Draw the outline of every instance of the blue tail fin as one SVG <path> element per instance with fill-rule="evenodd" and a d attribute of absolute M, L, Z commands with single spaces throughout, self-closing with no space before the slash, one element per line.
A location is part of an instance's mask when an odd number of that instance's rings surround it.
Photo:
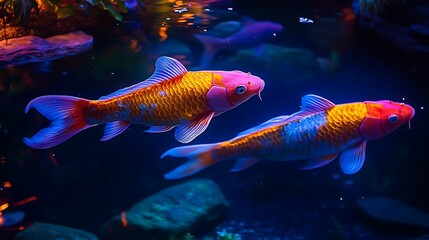
<path fill-rule="evenodd" d="M 168 173 L 163 176 L 167 179 L 177 179 L 185 177 L 196 173 L 206 168 L 219 161 L 219 159 L 214 159 L 212 152 L 216 148 L 217 144 L 202 144 L 200 145 L 196 145 L 180 147 L 171 149 L 165 152 L 161 157 L 162 159 L 166 156 L 179 157 L 185 157 L 189 159 L 187 162 Z"/>
<path fill-rule="evenodd" d="M 200 62 L 200 68 L 206 68 L 210 63 L 218 51 L 222 49 L 223 39 L 217 37 L 204 35 L 196 34 L 196 38 L 204 45 L 204 49 Z"/>
<path fill-rule="evenodd" d="M 56 146 L 65 141 L 79 132 L 94 125 L 87 125 L 82 114 L 82 108 L 87 104 L 89 100 L 69 96 L 52 95 L 46 96 L 39 97 L 31 101 L 27 106 L 25 110 L 26 114 L 30 108 L 34 108 L 51 121 L 50 126 L 41 130 L 30 138 L 25 137 L 23 140 L 30 147 L 38 149 L 44 149 Z"/>

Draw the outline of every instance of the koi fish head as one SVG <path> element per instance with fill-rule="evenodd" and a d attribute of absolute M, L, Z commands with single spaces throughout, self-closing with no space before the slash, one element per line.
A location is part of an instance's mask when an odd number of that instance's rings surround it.
<path fill-rule="evenodd" d="M 209 106 L 216 112 L 220 113 L 231 109 L 237 106 L 246 101 L 250 98 L 255 95 L 259 95 L 261 98 L 261 92 L 265 85 L 264 81 L 258 77 L 250 74 L 239 71 L 213 71 L 213 85 L 207 94 L 207 98 Z"/>
<path fill-rule="evenodd" d="M 414 115 L 415 111 L 411 106 L 403 103 L 394 102 L 386 100 L 380 101 L 365 101 L 367 109 L 367 115 L 362 123 L 360 128 L 360 132 L 368 139 L 375 139 L 380 138 L 386 135 L 395 130 L 405 123 L 410 122 Z"/>

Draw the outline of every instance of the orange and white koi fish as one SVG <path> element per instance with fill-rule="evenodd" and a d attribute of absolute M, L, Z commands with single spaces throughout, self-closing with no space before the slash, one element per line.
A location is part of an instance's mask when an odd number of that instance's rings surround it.
<path fill-rule="evenodd" d="M 302 99 L 302 110 L 289 116 L 279 116 L 241 133 L 232 140 L 217 143 L 187 146 L 170 149 L 161 156 L 185 157 L 190 160 L 164 176 L 168 179 L 177 179 L 193 174 L 223 160 L 238 159 L 231 171 L 238 171 L 248 168 L 262 159 L 267 159 L 281 161 L 288 161 L 308 159 L 307 165 L 302 168 L 307 169 L 317 168 L 328 164 L 338 156 L 342 170 L 347 174 L 353 174 L 360 170 L 364 163 L 366 145 L 368 140 L 378 139 L 388 134 L 413 118 L 415 111 L 410 105 L 385 100 L 379 101 L 366 101 L 336 105 L 327 99 L 314 95 L 305 95 Z"/>
<path fill-rule="evenodd" d="M 54 95 L 38 97 L 30 102 L 25 109 L 26 114 L 30 108 L 34 108 L 51 121 L 51 125 L 41 130 L 30 138 L 24 138 L 24 142 L 32 148 L 43 149 L 53 147 L 60 144 L 79 132 L 95 125 L 107 123 L 101 141 L 109 140 L 125 131 L 132 122 L 151 126 L 146 132 L 155 133 L 166 132 L 177 126 L 175 136 L 179 142 L 188 143 L 205 131 L 213 117 L 234 108 L 255 95 L 260 95 L 264 87 L 264 81 L 253 75 L 239 71 L 204 71 L 188 72 L 181 63 L 171 57 L 160 57 L 156 62 L 156 67 L 153 75 L 146 80 L 134 85 L 117 91 L 98 100 L 90 100 L 69 96 Z"/>

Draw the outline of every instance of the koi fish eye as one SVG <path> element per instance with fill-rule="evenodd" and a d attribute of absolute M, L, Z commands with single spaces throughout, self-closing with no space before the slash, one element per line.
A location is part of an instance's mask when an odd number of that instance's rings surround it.
<path fill-rule="evenodd" d="M 397 115 L 393 114 L 388 117 L 388 121 L 391 123 L 396 123 L 399 119 L 399 117 Z"/>
<path fill-rule="evenodd" d="M 247 90 L 247 89 L 244 85 L 240 85 L 236 87 L 235 92 L 240 95 L 245 93 Z"/>

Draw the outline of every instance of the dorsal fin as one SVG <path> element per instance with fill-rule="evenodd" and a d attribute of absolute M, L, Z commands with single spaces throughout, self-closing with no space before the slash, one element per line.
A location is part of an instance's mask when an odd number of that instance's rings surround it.
<path fill-rule="evenodd" d="M 283 115 L 285 116 L 279 116 L 271 119 L 261 124 L 251 128 L 239 133 L 236 137 L 237 138 L 260 130 L 265 129 L 283 122 L 289 118 L 291 117 L 287 115 Z"/>
<path fill-rule="evenodd" d="M 328 100 L 322 97 L 313 94 L 309 94 L 302 97 L 302 112 L 313 113 L 323 111 L 325 111 L 335 106 L 335 104 Z"/>
<path fill-rule="evenodd" d="M 158 58 L 155 64 L 155 70 L 153 74 L 146 80 L 138 83 L 134 85 L 118 90 L 108 95 L 100 97 L 99 100 L 105 100 L 133 92 L 134 91 L 147 87 L 151 85 L 159 83 L 163 81 L 167 81 L 173 78 L 187 73 L 187 70 L 180 62 L 173 58 L 165 56 L 161 56 L 163 57 Z"/>
<path fill-rule="evenodd" d="M 315 112 L 324 111 L 331 108 L 335 106 L 335 104 L 328 100 L 319 96 L 311 94 L 306 95 L 302 97 L 302 110 L 291 115 L 278 116 L 267 121 L 259 125 L 239 133 L 235 138 L 238 138 L 252 133 L 258 131 L 280 124 L 284 124 L 295 120 L 301 117 L 307 116 L 307 115 L 315 113 Z"/>
<path fill-rule="evenodd" d="M 308 94 L 302 97 L 301 110 L 291 115 L 294 119 L 307 116 L 318 112 L 325 111 L 335 106 L 335 104 L 328 100 L 322 97 L 312 94 Z"/>

